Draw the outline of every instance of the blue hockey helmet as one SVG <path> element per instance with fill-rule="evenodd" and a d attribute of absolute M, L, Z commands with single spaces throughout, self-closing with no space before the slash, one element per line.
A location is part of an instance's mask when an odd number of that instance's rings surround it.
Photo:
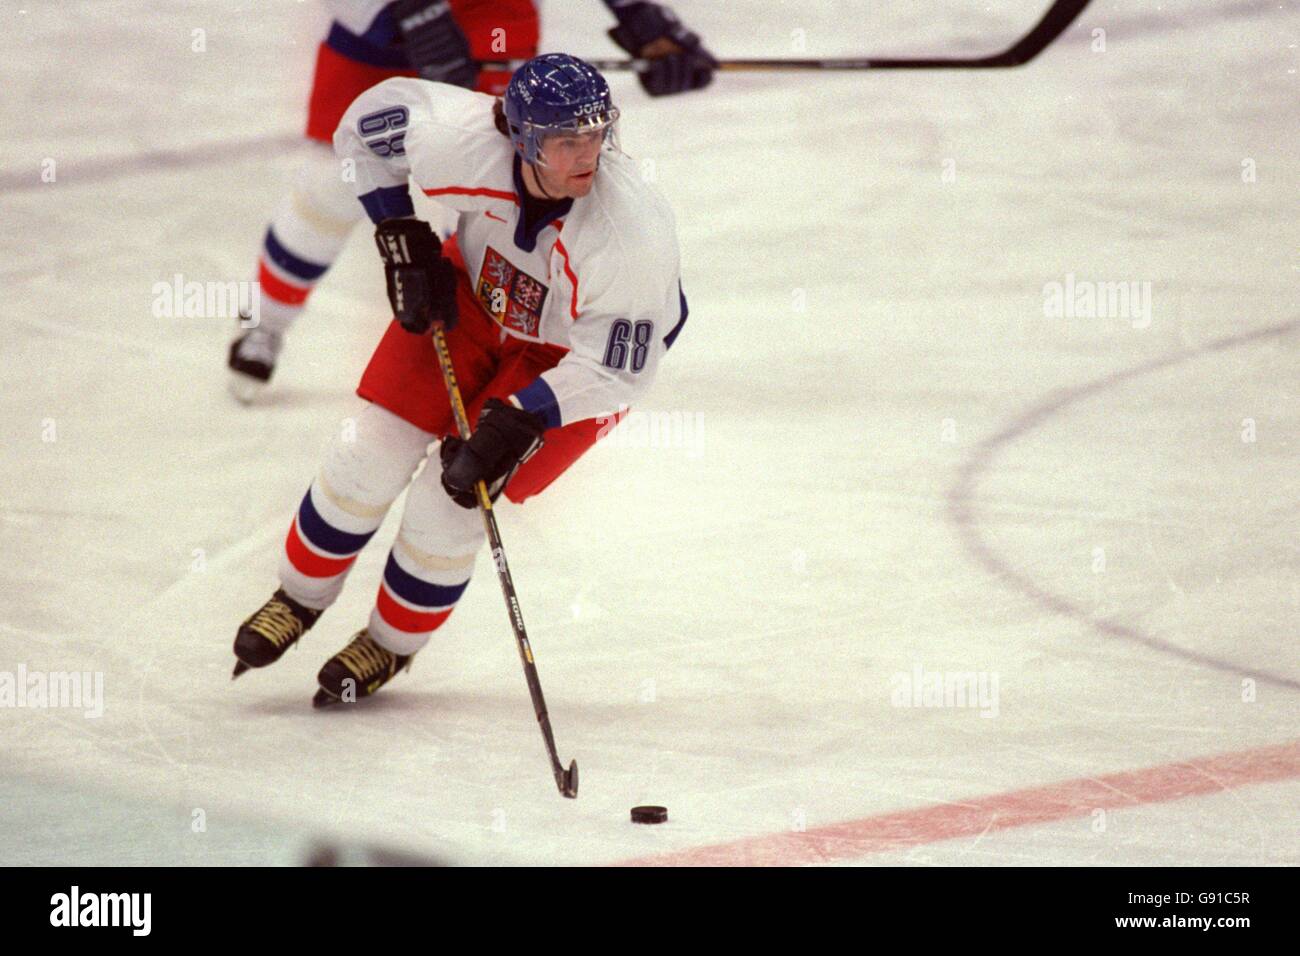
<path fill-rule="evenodd" d="M 609 87 L 604 77 L 591 65 L 569 54 L 551 53 L 538 56 L 526 62 L 514 72 L 504 95 L 503 108 L 512 142 L 526 162 L 545 165 L 541 144 L 543 137 L 560 133 L 580 133 L 603 131 L 605 140 L 610 141 L 619 112 L 613 104 Z"/>

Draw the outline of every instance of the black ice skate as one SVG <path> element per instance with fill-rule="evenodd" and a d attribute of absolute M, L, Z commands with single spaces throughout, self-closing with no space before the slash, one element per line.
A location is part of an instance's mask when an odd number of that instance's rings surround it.
<path fill-rule="evenodd" d="M 244 404 L 252 403 L 266 387 L 274 371 L 276 361 L 283 344 L 282 336 L 256 327 L 243 333 L 231 343 L 228 358 L 228 366 L 231 371 L 230 388 L 233 395 Z"/>
<path fill-rule="evenodd" d="M 324 665 L 318 675 L 319 689 L 313 699 L 313 706 L 322 707 L 341 702 L 350 702 L 372 695 L 404 668 L 408 667 L 413 655 L 398 655 L 384 648 L 371 638 L 366 628 L 355 635 L 350 643 Z"/>
<path fill-rule="evenodd" d="M 238 660 L 231 678 L 236 678 L 250 668 L 264 667 L 277 661 L 288 648 L 299 640 L 314 624 L 322 612 L 307 608 L 292 600 L 282 589 L 276 591 L 270 600 L 240 626 L 234 644 L 234 652 Z"/>

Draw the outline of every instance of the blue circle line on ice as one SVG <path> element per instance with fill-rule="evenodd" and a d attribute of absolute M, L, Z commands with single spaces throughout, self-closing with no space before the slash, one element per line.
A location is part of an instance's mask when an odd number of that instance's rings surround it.
<path fill-rule="evenodd" d="M 1023 412 L 998 431 L 981 441 L 962 465 L 957 480 L 947 496 L 947 511 L 967 551 L 994 576 L 1051 611 L 1079 621 L 1104 635 L 1122 639 L 1219 671 L 1235 674 L 1279 687 L 1300 691 L 1300 681 L 1268 671 L 1240 666 L 1216 657 L 1191 650 L 1124 624 L 1100 619 L 1083 606 L 1044 588 L 997 553 L 983 537 L 972 499 L 981 478 L 1003 448 L 1077 402 L 1155 372 L 1212 354 L 1284 336 L 1300 329 L 1300 318 L 1288 322 L 1214 340 L 1198 347 L 1159 357 L 1079 385 L 1056 390 L 1045 400 Z"/>

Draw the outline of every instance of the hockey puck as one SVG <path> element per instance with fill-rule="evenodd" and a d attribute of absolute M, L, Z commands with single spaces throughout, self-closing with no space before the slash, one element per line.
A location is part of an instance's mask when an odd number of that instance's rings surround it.
<path fill-rule="evenodd" d="M 632 823 L 655 824 L 666 822 L 668 818 L 667 808 L 660 806 L 639 806 L 631 808 L 631 819 Z"/>

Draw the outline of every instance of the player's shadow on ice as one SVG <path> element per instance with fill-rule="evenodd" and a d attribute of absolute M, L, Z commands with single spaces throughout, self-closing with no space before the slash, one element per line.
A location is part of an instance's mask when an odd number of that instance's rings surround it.
<path fill-rule="evenodd" d="M 248 714 L 270 716 L 300 716 L 306 713 L 322 719 L 345 718 L 358 718 L 368 714 L 420 713 L 427 714 L 448 710 L 448 705 L 435 692 L 383 693 L 352 703 L 339 703 L 319 708 L 313 706 L 311 701 L 313 690 L 285 695 L 276 698 L 244 703 L 241 708 Z"/>
<path fill-rule="evenodd" d="M 319 408 L 333 404 L 346 403 L 354 397 L 354 388 L 332 388 L 297 386 L 273 386 L 268 391 L 256 397 L 249 407 L 253 409 L 274 409 L 287 410 Z M 243 406 L 233 396 L 229 398 L 231 405 L 238 408 Z"/>
<path fill-rule="evenodd" d="M 496 696 L 465 692 L 400 689 L 389 687 L 374 696 L 351 703 L 339 703 L 315 709 L 310 702 L 313 691 L 283 694 L 273 699 L 265 699 L 243 703 L 239 707 L 245 714 L 271 716 L 300 716 L 305 713 L 321 719 L 361 719 L 368 714 L 417 714 L 423 717 L 433 714 L 454 715 L 458 718 L 496 723 L 517 720 L 525 724 L 535 721 L 526 690 L 522 696 L 502 695 Z"/>

